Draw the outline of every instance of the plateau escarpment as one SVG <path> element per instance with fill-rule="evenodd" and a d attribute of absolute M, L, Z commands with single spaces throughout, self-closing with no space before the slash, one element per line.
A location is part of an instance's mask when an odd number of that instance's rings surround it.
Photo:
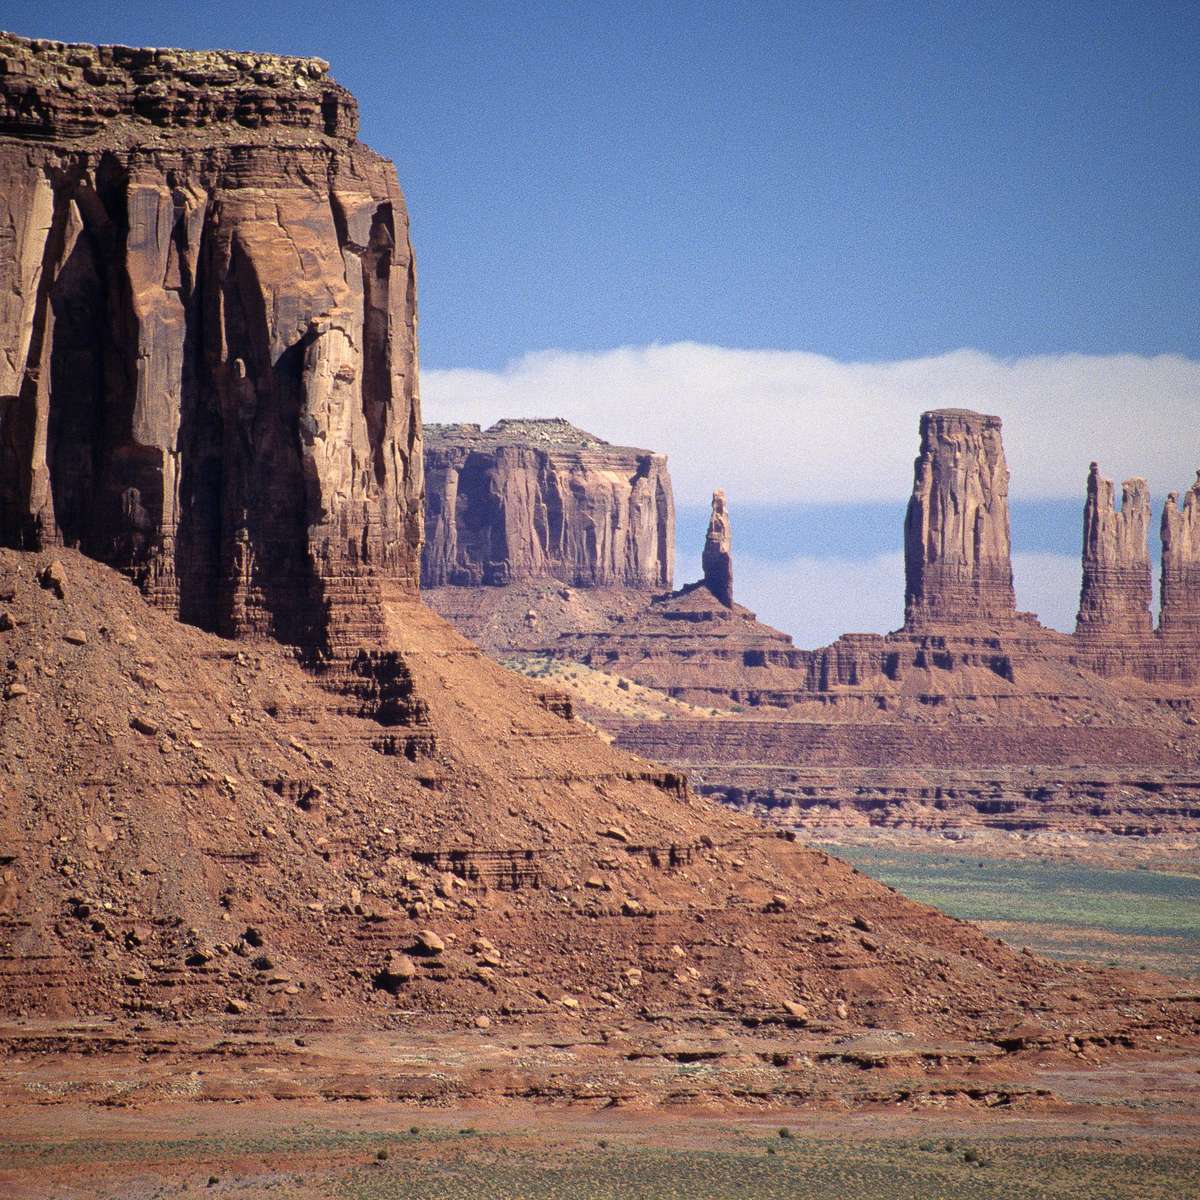
<path fill-rule="evenodd" d="M 615 614 L 637 612 L 650 596 L 670 588 L 674 569 L 675 509 L 666 456 L 644 449 L 613 445 L 560 419 L 509 419 L 483 431 L 476 425 L 425 425 L 426 539 L 422 556 L 421 583 L 424 600 L 475 642 L 494 652 L 542 645 L 560 633 L 606 626 Z"/>
<path fill-rule="evenodd" d="M 13 239 L 0 245 L 7 387 L 0 412 L 4 541 L 0 556 L 0 1039 L 8 1072 L 35 1052 L 103 1051 L 267 1058 L 274 1033 L 294 1051 L 352 1026 L 411 1039 L 508 1027 L 539 1050 L 499 1077 L 430 1071 L 429 1043 L 392 1091 L 444 1104 L 457 1094 L 618 1099 L 639 1095 L 642 1048 L 611 1027 L 636 1018 L 653 1056 L 689 1060 L 672 1039 L 695 1028 L 741 1039 L 756 1073 L 749 1081 L 735 1064 L 704 1087 L 722 1099 L 771 1098 L 789 1058 L 774 1039 L 805 1037 L 806 1070 L 846 1034 L 871 1028 L 905 1055 L 969 1037 L 966 1051 L 939 1049 L 927 1074 L 1013 1053 L 1174 1044 L 1192 1036 L 1198 1012 L 1170 983 L 1050 963 L 1003 946 L 748 818 L 697 798 L 681 775 L 604 744 L 570 716 L 563 698 L 501 669 L 421 603 L 416 592 L 421 466 L 412 263 L 393 168 L 353 140 L 352 102 L 316 61 L 5 41 L 0 159 Z M 625 452 L 556 444 L 497 475 L 533 504 L 557 495 L 575 506 L 560 538 L 514 538 L 509 568 L 568 572 L 602 566 L 612 580 L 656 586 L 669 576 L 669 493 L 653 462 L 630 471 Z M 702 584 L 681 593 L 667 619 L 684 628 L 731 627 L 746 616 Z M 377 1095 L 378 1054 L 340 1044 L 357 1080 L 320 1094 Z M 560 1074 L 564 1050 L 605 1070 Z M 492 549 L 453 562 L 498 563 Z M 677 1072 L 655 1095 L 678 1097 Z"/>
<path fill-rule="evenodd" d="M 535 580 L 552 580 L 579 587 L 669 588 L 673 574 L 674 506 L 665 457 L 649 451 L 612 445 L 561 420 L 503 420 L 484 432 L 474 425 L 426 426 L 427 533 L 422 560 L 422 587 L 429 589 L 447 585 L 498 586 Z"/>

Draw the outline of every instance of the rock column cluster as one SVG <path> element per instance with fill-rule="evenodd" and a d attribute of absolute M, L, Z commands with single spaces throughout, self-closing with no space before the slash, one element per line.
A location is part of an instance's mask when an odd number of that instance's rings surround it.
<path fill-rule="evenodd" d="M 906 628 L 913 629 L 944 623 L 1007 623 L 1015 617 L 1008 496 L 1008 473 L 1001 437 L 1001 419 L 962 409 L 946 409 L 923 413 L 920 426 L 921 444 L 905 526 Z"/>
<path fill-rule="evenodd" d="M 1181 503 L 1178 493 L 1168 495 L 1161 522 L 1162 556 L 1160 629 L 1164 635 L 1185 635 L 1200 640 L 1200 470 L 1196 482 L 1184 495 Z"/>
<path fill-rule="evenodd" d="M 1142 636 L 1151 632 L 1152 581 L 1147 539 L 1151 513 L 1148 485 L 1144 479 L 1134 478 L 1123 482 L 1121 509 L 1115 507 L 1114 483 L 1101 475 L 1097 464 L 1092 462 L 1087 483 L 1087 496 L 1084 512 L 1081 597 L 1076 632 L 1082 636 Z"/>

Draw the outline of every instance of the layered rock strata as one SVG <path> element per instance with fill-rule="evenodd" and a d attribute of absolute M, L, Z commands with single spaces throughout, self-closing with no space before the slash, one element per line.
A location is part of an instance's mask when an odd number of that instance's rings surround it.
<path fill-rule="evenodd" d="M 504 420 L 485 431 L 474 425 L 429 425 L 426 430 L 427 537 L 422 558 L 422 586 L 505 586 L 542 579 L 582 587 L 629 587 L 648 590 L 669 588 L 673 574 L 675 508 L 665 456 L 645 450 L 612 445 L 561 420 Z"/>
<path fill-rule="evenodd" d="M 1127 482 L 1120 512 L 1110 483 L 1092 471 L 1085 510 L 1084 576 L 1077 636 L 1049 630 L 1008 604 L 1010 582 L 991 590 L 993 618 L 985 621 L 987 580 L 1011 581 L 1004 497 L 1007 477 L 997 420 L 954 411 L 925 414 L 913 507 L 923 537 L 909 547 L 910 580 L 919 578 L 921 603 L 904 628 L 890 635 L 847 634 L 826 648 L 803 650 L 739 605 L 725 605 L 705 583 L 729 562 L 713 554 L 721 529 L 705 540 L 705 580 L 638 606 L 556 615 L 553 601 L 521 597 L 535 616 L 515 629 L 465 616 L 491 650 L 540 673 L 548 660 L 575 692 L 577 710 L 631 751 L 678 765 L 705 793 L 801 819 L 923 823 L 972 821 L 1007 828 L 1061 828 L 1135 834 L 1200 831 L 1200 636 L 1187 630 L 1197 592 L 1192 570 L 1200 487 L 1167 503 L 1163 578 L 1170 578 L 1160 631 L 1150 629 L 1147 490 L 1141 480 Z M 601 687 L 598 675 L 617 676 L 624 691 Z M 984 595 L 978 612 L 967 600 Z"/>
<path fill-rule="evenodd" d="M 69 545 L 127 572 L 153 600 L 185 620 L 228 635 L 266 632 L 320 653 L 379 632 L 378 580 L 416 587 L 421 526 L 422 462 L 416 368 L 414 276 L 405 205 L 392 166 L 356 140 L 357 106 L 320 60 L 37 42 L 0 35 L 0 220 L 9 231 L 0 254 L 0 543 L 26 549 Z"/>
<path fill-rule="evenodd" d="M 918 628 L 943 622 L 989 624 L 1011 622 L 1016 616 L 1011 560 L 1011 539 L 1007 497 L 1009 475 L 1002 444 L 1000 418 L 961 409 L 942 409 L 922 414 L 920 426 L 921 443 L 905 525 L 905 627 Z"/>
<path fill-rule="evenodd" d="M 1084 514 L 1082 566 L 1083 576 L 1076 632 L 1082 636 L 1125 636 L 1142 637 L 1151 631 L 1152 582 L 1147 538 L 1150 520 L 1150 499 L 1147 481 L 1136 477 L 1123 483 L 1121 508 L 1116 510 L 1113 482 L 1101 476 L 1098 465 L 1092 462 L 1087 483 L 1087 497 Z"/>
<path fill-rule="evenodd" d="M 1177 493 L 1170 493 L 1165 504 L 1161 525 L 1162 554 L 1160 631 L 1165 637 L 1189 639 L 1200 645 L 1200 470 L 1197 480 L 1184 495 L 1181 503 Z"/>
<path fill-rule="evenodd" d="M 598 1030 L 644 1018 L 655 1046 L 699 1025 L 747 1037 L 752 1048 L 804 1028 L 816 1063 L 843 1038 L 870 1028 L 906 1044 L 928 1037 L 969 1037 L 1003 1053 L 1035 1011 L 1049 1039 L 1077 1038 L 1150 1050 L 1191 1030 L 1200 1010 L 1169 981 L 1050 963 L 999 944 L 968 925 L 911 902 L 837 861 L 691 794 L 679 775 L 616 751 L 539 701 L 539 688 L 490 662 L 399 585 L 384 583 L 385 648 L 402 662 L 438 736 L 433 752 L 413 759 L 377 750 L 385 726 L 330 697 L 282 646 L 266 640 L 227 641 L 171 620 L 108 568 L 67 550 L 38 554 L 0 550 L 5 611 L 0 740 L 0 1017 L 30 1020 L 21 1054 L 57 1047 L 52 1019 L 88 1020 L 92 1050 L 135 1051 L 164 1028 L 174 1045 L 195 1037 L 229 1055 L 230 1031 L 259 1044 L 295 1034 L 478 1032 L 481 1018 L 514 1041 L 541 1029 L 558 1045 L 595 1041 Z M 435 1097 L 447 1097 L 422 1045 L 423 1066 L 392 1065 Z M 600 1085 L 637 1098 L 643 1085 L 637 1066 Z M 360 1073 L 379 1079 L 377 1061 Z"/>
<path fill-rule="evenodd" d="M 0 331 L 13 380 L 3 408 L 5 536 L 22 549 L 0 549 L 0 1014 L 11 1019 L 106 1018 L 95 1048 L 144 1047 L 151 1027 L 203 1038 L 219 1025 L 246 1031 L 381 1027 L 482 1030 L 490 1022 L 570 1028 L 592 1041 L 614 1016 L 640 1011 L 661 1030 L 696 1021 L 742 1030 L 808 1026 L 822 1046 L 869 1026 L 901 1037 L 986 1036 L 992 1054 L 1022 1051 L 1029 1011 L 1072 1036 L 1151 1047 L 1195 1020 L 1166 982 L 1127 979 L 1023 956 L 745 818 L 699 800 L 678 773 L 626 755 L 590 735 L 560 699 L 489 662 L 420 602 L 413 591 L 420 480 L 411 273 L 392 168 L 349 140 L 346 98 L 315 64 L 10 42 L 2 90 L 17 114 L 0 148 L 16 244 L 4 270 L 19 316 Z M 336 670 L 316 677 L 266 634 L 337 651 Z M 158 603 L 240 637 L 234 643 L 157 611 L 112 565 L 120 566 Z M 1064 983 L 1089 997 L 1088 1030 L 1061 997 Z M 697 613 L 737 614 L 696 586 Z M 49 74 L 67 80 L 66 100 L 38 99 Z M 54 1026 L 39 1026 L 20 1054 L 54 1045 Z M 145 87 L 156 99 L 149 115 L 129 100 Z M 633 1074 L 613 1085 L 614 1096 L 638 1093 Z M 87 114 L 116 109 L 100 134 Z M 426 1069 L 426 1098 L 447 1095 Z M 251 98 L 223 108 L 227 88 Z M 226 68 L 209 95 L 202 80 Z"/>
<path fill-rule="evenodd" d="M 702 555 L 703 582 L 710 592 L 726 607 L 731 608 L 733 604 L 732 539 L 730 520 L 724 491 L 718 490 L 713 493 L 711 504 L 711 513 Z"/>

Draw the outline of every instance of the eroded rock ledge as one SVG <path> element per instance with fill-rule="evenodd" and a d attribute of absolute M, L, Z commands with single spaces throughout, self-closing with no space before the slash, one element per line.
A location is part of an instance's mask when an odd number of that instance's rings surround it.
<path fill-rule="evenodd" d="M 320 59 L 224 51 L 196 51 L 30 40 L 0 32 L 0 134 L 43 140 L 71 141 L 100 136 L 109 141 L 140 126 L 179 131 L 225 126 L 299 130 L 352 142 L 357 134 L 358 112 L 354 97 L 329 77 L 329 64 Z"/>

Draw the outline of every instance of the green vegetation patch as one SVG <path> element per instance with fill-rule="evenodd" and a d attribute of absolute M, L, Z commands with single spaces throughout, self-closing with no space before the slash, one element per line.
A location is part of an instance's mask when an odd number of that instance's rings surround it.
<path fill-rule="evenodd" d="M 945 852 L 827 845 L 822 847 L 913 899 L 933 905 L 954 916 L 981 922 L 999 922 L 999 934 L 1007 941 L 1062 958 L 1076 958 L 1127 966 L 1147 966 L 1177 974 L 1200 974 L 1200 878 L 1158 871 L 1095 869 L 1077 864 L 969 857 L 958 846 Z"/>
<path fill-rule="evenodd" d="M 886 1142 L 848 1143 L 772 1137 L 737 1151 L 692 1151 L 568 1148 L 536 1154 L 494 1154 L 407 1163 L 390 1160 L 384 1168 L 368 1167 L 355 1170 L 334 1192 L 343 1200 L 479 1200 L 660 1200 L 785 1200 L 935 1200 L 940 1197 L 957 1200 L 1073 1200 L 1082 1195 L 1144 1200 L 1200 1194 L 1200 1156 L 1177 1153 L 1146 1154 L 1062 1144 L 1052 1146 L 995 1142 Z"/>

